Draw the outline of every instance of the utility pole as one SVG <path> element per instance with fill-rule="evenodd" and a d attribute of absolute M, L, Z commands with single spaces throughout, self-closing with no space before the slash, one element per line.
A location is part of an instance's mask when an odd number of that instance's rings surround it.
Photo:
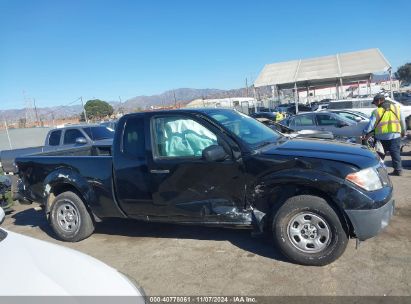
<path fill-rule="evenodd" d="M 6 131 L 6 132 L 8 139 L 10 149 L 14 149 L 12 147 L 11 141 L 8 130 L 7 122 L 5 118 L 4 119 L 4 123 Z"/>
<path fill-rule="evenodd" d="M 246 88 L 246 97 L 249 97 L 248 82 L 247 76 L 245 80 Z"/>
<path fill-rule="evenodd" d="M 119 103 L 120 103 L 119 108 L 119 112 L 122 116 L 123 114 L 122 101 L 120 95 L 119 98 Z"/>
<path fill-rule="evenodd" d="M 34 107 L 35 111 L 37 126 L 39 126 L 39 121 L 38 112 L 37 110 L 35 98 L 33 98 Z"/>
<path fill-rule="evenodd" d="M 27 97 L 26 92 L 24 89 L 22 92 L 25 105 L 25 114 L 26 122 L 27 124 L 32 123 L 33 123 L 35 119 L 34 116 L 33 101 L 29 98 Z"/>
<path fill-rule="evenodd" d="M 175 92 L 173 89 L 174 102 L 174 106 L 176 109 L 177 105 L 177 104 Z"/>
<path fill-rule="evenodd" d="M 80 98 L 81 100 L 83 111 L 85 122 L 88 124 L 87 114 L 85 109 L 83 101 L 82 96 Z"/>

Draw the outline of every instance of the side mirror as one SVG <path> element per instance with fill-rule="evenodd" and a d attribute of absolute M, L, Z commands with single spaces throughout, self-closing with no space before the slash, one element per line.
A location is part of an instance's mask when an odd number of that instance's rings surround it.
<path fill-rule="evenodd" d="M 5 218 L 5 214 L 4 210 L 0 207 L 0 225 L 4 222 Z"/>
<path fill-rule="evenodd" d="M 87 144 L 87 140 L 83 137 L 78 137 L 80 138 L 76 138 L 75 143 L 78 144 L 82 145 Z"/>
<path fill-rule="evenodd" d="M 363 119 L 359 117 L 355 117 L 355 121 L 357 122 L 361 122 L 362 120 Z"/>
<path fill-rule="evenodd" d="M 225 160 L 227 156 L 228 156 L 223 147 L 217 145 L 213 145 L 204 149 L 202 153 L 202 156 L 205 160 L 210 161 L 221 161 Z"/>

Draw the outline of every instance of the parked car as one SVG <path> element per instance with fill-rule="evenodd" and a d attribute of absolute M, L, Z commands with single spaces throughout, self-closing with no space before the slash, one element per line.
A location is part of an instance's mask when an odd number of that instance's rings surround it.
<path fill-rule="evenodd" d="M 294 138 L 311 138 L 326 139 L 330 140 L 334 139 L 334 137 L 332 133 L 327 131 L 309 130 L 304 130 L 296 131 L 292 129 L 274 121 L 266 118 L 258 118 L 256 119 L 274 130 L 291 137 Z"/>
<path fill-rule="evenodd" d="M 4 150 L 0 152 L 0 160 L 2 169 L 6 173 L 17 173 L 15 165 L 15 158 L 19 156 L 35 154 L 35 153 L 55 151 L 65 149 L 82 147 L 86 149 L 85 151 L 89 151 L 88 147 L 95 143 L 106 144 L 111 145 L 114 135 L 114 131 L 103 126 L 86 124 L 88 125 L 72 125 L 61 128 L 51 129 L 46 136 L 45 142 L 44 146 L 9 150 Z"/>
<path fill-rule="evenodd" d="M 312 111 L 318 111 L 323 110 L 327 108 L 331 99 L 324 99 L 320 101 L 315 101 L 310 103 L 310 106 Z"/>
<path fill-rule="evenodd" d="M 402 105 L 411 106 L 411 93 L 403 92 L 394 92 L 394 99 L 402 104 Z"/>
<path fill-rule="evenodd" d="M 298 111 L 301 112 L 311 112 L 312 110 L 310 105 L 305 105 L 299 104 L 298 107 Z M 294 106 L 290 108 L 289 112 L 293 113 L 294 114 L 295 114 L 296 108 L 295 104 Z"/>
<path fill-rule="evenodd" d="M 330 102 L 328 110 L 336 110 L 334 109 L 343 110 L 351 110 L 361 112 L 366 114 L 369 118 L 374 110 L 375 110 L 376 106 L 372 104 L 373 98 L 365 98 L 363 99 L 355 99 L 337 100 Z M 405 116 L 406 124 L 408 129 L 411 129 L 411 106 L 404 105 L 394 100 L 389 99 L 391 98 L 386 98 L 395 104 L 400 107 Z"/>
<path fill-rule="evenodd" d="M 86 238 L 94 232 L 94 223 L 111 217 L 130 218 L 148 221 L 231 227 L 254 228 L 256 232 L 271 231 L 277 246 L 291 261 L 308 265 L 325 265 L 337 259 L 345 250 L 349 237 L 365 240 L 378 234 L 389 222 L 394 208 L 393 191 L 386 169 L 375 153 L 359 145 L 312 139 L 291 139 L 267 127 L 248 116 L 233 110 L 208 108 L 145 112 L 129 114 L 122 117 L 116 130 L 111 156 L 55 156 L 51 153 L 19 157 L 16 161 L 22 183 L 19 190 L 28 202 L 35 201 L 43 205 L 52 228 L 60 240 L 75 242 Z"/>
<path fill-rule="evenodd" d="M 328 109 L 329 104 L 325 104 L 325 103 L 323 104 L 319 104 L 313 107 L 312 108 L 313 111 L 322 111 Z"/>
<path fill-rule="evenodd" d="M 136 303 L 144 303 L 144 292 L 134 279 L 129 278 L 111 267 L 92 257 L 71 249 L 29 237 L 0 228 L 0 257 L 2 274 L 0 278 L 0 296 L 120 296 L 131 296 Z M 4 211 L 0 207 L 0 224 L 4 221 L 5 215 Z"/>
<path fill-rule="evenodd" d="M 280 111 L 289 115 L 293 115 L 296 114 L 296 106 L 293 102 L 293 104 L 282 104 L 274 108 L 275 112 Z M 301 104 L 298 104 L 298 112 L 311 112 L 312 110 L 313 109 L 309 106 Z"/>
<path fill-rule="evenodd" d="M 280 123 L 285 125 L 295 130 L 314 130 L 327 131 L 331 132 L 334 136 L 339 138 L 343 137 L 348 139 L 353 137 L 354 138 L 359 137 L 363 135 L 363 131 L 369 122 L 365 121 L 356 122 L 341 116 L 335 113 L 327 111 L 320 111 L 322 112 L 303 113 L 290 117 L 280 122 Z"/>
<path fill-rule="evenodd" d="M 272 112 L 259 112 L 249 115 L 252 117 L 256 119 L 264 118 L 272 121 L 276 121 L 276 113 Z"/>

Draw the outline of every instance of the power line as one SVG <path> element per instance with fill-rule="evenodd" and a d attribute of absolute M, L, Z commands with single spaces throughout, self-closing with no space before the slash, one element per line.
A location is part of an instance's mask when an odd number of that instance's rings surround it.
<path fill-rule="evenodd" d="M 65 107 L 69 106 L 75 103 L 80 100 L 81 100 L 81 97 L 78 97 L 77 99 L 65 105 L 60 106 L 57 108 L 53 110 L 47 112 L 43 115 L 47 115 L 52 114 L 60 110 Z"/>

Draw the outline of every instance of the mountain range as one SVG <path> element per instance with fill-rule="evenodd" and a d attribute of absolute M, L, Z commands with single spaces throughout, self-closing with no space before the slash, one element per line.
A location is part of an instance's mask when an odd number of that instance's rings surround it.
<path fill-rule="evenodd" d="M 160 94 L 148 96 L 138 96 L 128 99 L 121 103 L 117 101 L 108 101 L 117 111 L 120 107 L 125 112 L 130 112 L 140 110 L 148 109 L 153 106 L 167 106 L 178 105 L 183 106 L 195 99 L 202 98 L 206 99 L 211 98 L 242 97 L 247 96 L 247 89 L 245 88 L 225 90 L 219 89 L 205 89 L 182 88 L 166 91 Z M 37 116 L 42 120 L 46 120 L 66 118 L 80 115 L 82 108 L 80 104 L 75 105 L 48 107 L 43 107 L 37 108 Z M 19 121 L 19 119 L 26 119 L 33 122 L 36 118 L 36 114 L 33 108 L 27 110 L 23 108 L 24 109 L 10 109 L 0 111 L 0 119 L 5 119 L 10 123 Z M 252 96 L 252 89 L 249 88 L 248 92 L 248 96 Z"/>

